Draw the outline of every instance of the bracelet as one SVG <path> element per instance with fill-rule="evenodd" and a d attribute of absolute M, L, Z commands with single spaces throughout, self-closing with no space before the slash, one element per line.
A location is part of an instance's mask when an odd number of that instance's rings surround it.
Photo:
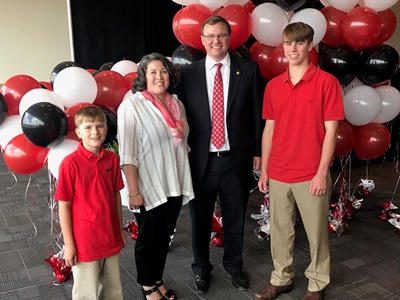
<path fill-rule="evenodd" d="M 128 192 L 128 197 L 131 198 L 133 198 L 139 195 L 140 193 L 140 191 L 138 191 L 138 192 L 134 194 L 129 194 Z"/>

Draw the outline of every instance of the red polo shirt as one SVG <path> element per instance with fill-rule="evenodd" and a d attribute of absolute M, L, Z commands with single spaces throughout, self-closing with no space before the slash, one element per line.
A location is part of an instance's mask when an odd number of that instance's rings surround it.
<path fill-rule="evenodd" d="M 271 151 L 267 171 L 270 178 L 281 182 L 294 183 L 311 180 L 317 172 L 320 161 L 325 132 L 324 121 L 339 120 L 344 119 L 344 113 L 341 89 L 338 80 L 330 74 L 310 64 L 302 79 L 294 86 L 289 79 L 288 71 L 273 79 L 268 84 L 264 92 L 263 119 L 274 120 L 275 124 Z"/>
<path fill-rule="evenodd" d="M 118 158 L 114 153 L 103 149 L 98 157 L 94 155 L 83 147 L 81 142 L 76 151 L 65 157 L 59 168 L 59 175 L 55 195 L 55 199 L 61 201 L 69 201 L 72 203 L 71 208 L 73 232 L 74 239 L 77 251 L 78 261 L 85 262 L 92 261 L 111 256 L 119 253 L 122 247 L 122 242 L 119 222 L 116 209 L 116 202 L 114 193 L 120 190 L 124 187 Z"/>

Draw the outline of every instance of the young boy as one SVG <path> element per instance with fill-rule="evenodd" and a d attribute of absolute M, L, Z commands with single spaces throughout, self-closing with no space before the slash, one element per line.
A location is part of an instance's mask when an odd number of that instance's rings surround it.
<path fill-rule="evenodd" d="M 119 252 L 126 244 L 126 238 L 122 229 L 122 213 L 120 191 L 124 186 L 117 156 L 113 153 L 104 149 L 102 145 L 106 137 L 107 131 L 106 116 L 100 108 L 93 106 L 88 106 L 79 110 L 75 116 L 76 133 L 81 141 L 76 150 L 64 158 L 59 168 L 59 174 L 55 197 L 59 205 L 59 215 L 65 246 L 64 258 L 67 266 L 72 266 L 74 281 L 72 299 L 123 299 L 120 275 Z"/>

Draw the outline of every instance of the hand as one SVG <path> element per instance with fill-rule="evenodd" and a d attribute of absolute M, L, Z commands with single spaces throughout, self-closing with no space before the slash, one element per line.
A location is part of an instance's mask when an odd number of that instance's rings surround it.
<path fill-rule="evenodd" d="M 262 172 L 258 181 L 258 187 L 260 192 L 265 193 L 267 192 L 269 188 L 268 187 L 268 182 L 269 178 L 267 173 L 263 172 L 265 173 Z"/>
<path fill-rule="evenodd" d="M 77 261 L 77 256 L 76 249 L 75 245 L 68 245 L 70 246 L 65 246 L 64 253 L 64 261 L 65 259 L 66 266 L 71 267 L 75 265 Z"/>
<path fill-rule="evenodd" d="M 127 243 L 127 239 L 125 233 L 124 234 L 124 230 L 121 229 L 121 234 L 122 244 L 123 248 L 125 248 Z"/>
<path fill-rule="evenodd" d="M 139 191 L 139 194 L 137 196 L 133 197 L 129 197 L 129 207 L 131 210 L 134 209 L 138 209 L 144 204 L 144 200 L 143 196 Z"/>
<path fill-rule="evenodd" d="M 256 171 L 261 169 L 261 157 L 254 157 L 253 160 L 253 170 Z"/>
<path fill-rule="evenodd" d="M 324 175 L 316 174 L 312 179 L 310 183 L 310 188 L 309 192 L 314 196 L 318 196 L 323 195 L 326 191 L 326 175 Z"/>

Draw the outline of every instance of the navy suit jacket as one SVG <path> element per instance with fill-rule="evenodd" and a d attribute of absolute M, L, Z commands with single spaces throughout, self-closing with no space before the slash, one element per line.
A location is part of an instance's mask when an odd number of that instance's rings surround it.
<path fill-rule="evenodd" d="M 230 77 L 227 105 L 226 121 L 231 153 L 234 163 L 234 168 L 237 175 L 241 177 L 251 176 L 254 156 L 261 156 L 262 119 L 261 118 L 262 102 L 264 86 L 257 63 L 252 61 L 231 56 Z M 184 104 L 190 128 L 188 143 L 191 150 L 189 154 L 193 180 L 198 181 L 203 178 L 207 164 L 211 139 L 211 116 L 207 91 L 205 68 L 205 57 L 181 69 L 180 93 L 179 97 Z"/>

